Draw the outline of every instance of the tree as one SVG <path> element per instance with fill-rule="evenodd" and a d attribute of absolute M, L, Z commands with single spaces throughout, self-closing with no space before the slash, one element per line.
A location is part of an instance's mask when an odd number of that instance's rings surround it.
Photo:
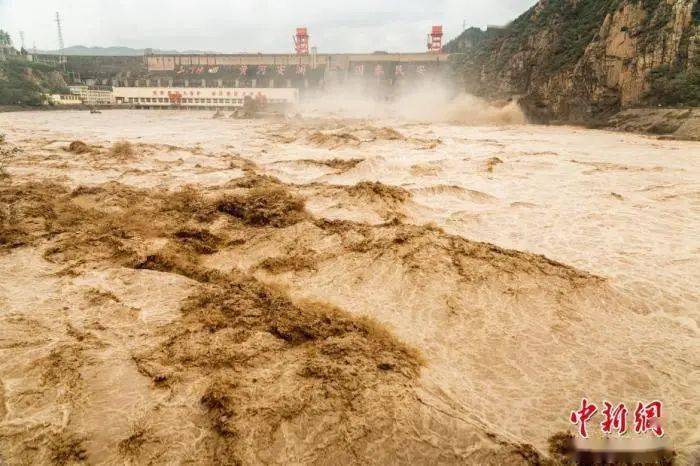
<path fill-rule="evenodd" d="M 5 31 L 0 29 L 0 46 L 12 46 L 12 40 L 10 34 Z"/>

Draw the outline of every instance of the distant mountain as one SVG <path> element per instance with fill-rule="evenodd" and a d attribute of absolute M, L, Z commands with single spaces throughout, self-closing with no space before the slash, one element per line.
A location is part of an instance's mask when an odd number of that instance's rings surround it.
<path fill-rule="evenodd" d="M 128 47 L 119 46 L 105 47 L 89 47 L 78 45 L 65 48 L 62 54 L 65 55 L 92 56 L 142 56 L 146 49 L 136 49 Z M 180 51 L 172 50 L 168 50 L 152 49 L 153 53 L 172 54 L 214 54 L 219 52 L 193 50 Z M 45 54 L 51 54 L 55 55 L 59 54 L 59 50 L 39 50 L 38 53 Z"/>

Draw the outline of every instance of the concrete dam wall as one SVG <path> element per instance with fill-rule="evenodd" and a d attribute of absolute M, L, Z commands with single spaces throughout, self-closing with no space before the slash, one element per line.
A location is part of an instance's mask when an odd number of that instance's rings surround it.
<path fill-rule="evenodd" d="M 375 53 L 371 54 L 313 54 L 305 55 L 283 54 L 243 54 L 153 55 L 119 57 L 97 56 L 71 56 L 63 57 L 44 55 L 38 58 L 45 61 L 64 61 L 66 70 L 73 81 L 99 85 L 149 87 L 294 87 L 299 89 L 318 88 L 331 83 L 358 80 L 380 86 L 389 86 L 405 81 L 432 79 L 447 71 L 448 55 L 436 53 L 416 53 L 408 54 Z"/>

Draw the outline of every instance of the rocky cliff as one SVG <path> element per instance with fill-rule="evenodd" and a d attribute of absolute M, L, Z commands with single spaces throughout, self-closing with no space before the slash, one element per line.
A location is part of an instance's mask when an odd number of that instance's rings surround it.
<path fill-rule="evenodd" d="M 619 110 L 640 105 L 655 105 L 700 106 L 700 0 L 540 0 L 536 5 L 504 28 L 469 29 L 447 45 L 457 77 L 468 92 L 492 98 L 518 98 L 529 117 L 541 121 L 598 122 Z"/>

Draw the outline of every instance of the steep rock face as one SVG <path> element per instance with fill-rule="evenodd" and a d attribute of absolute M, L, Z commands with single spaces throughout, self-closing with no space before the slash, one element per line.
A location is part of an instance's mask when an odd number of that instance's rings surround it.
<path fill-rule="evenodd" d="M 641 104 L 667 104 L 700 105 L 700 6 L 697 0 L 540 0 L 535 6 L 503 29 L 491 28 L 486 31 L 471 28 L 445 47 L 452 55 L 454 68 L 467 91 L 492 98 L 518 97 L 530 117 L 539 120 L 558 120 L 584 122 L 600 119 L 618 110 Z"/>

